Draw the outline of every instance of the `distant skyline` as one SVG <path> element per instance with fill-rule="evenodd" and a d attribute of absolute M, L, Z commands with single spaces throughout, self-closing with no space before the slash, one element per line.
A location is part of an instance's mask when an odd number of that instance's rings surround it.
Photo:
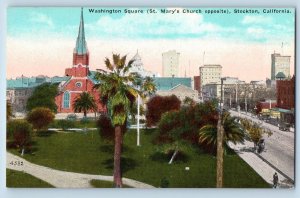
<path fill-rule="evenodd" d="M 126 14 L 90 13 L 87 6 L 84 10 L 85 33 L 90 56 L 90 70 L 104 69 L 104 57 L 111 58 L 112 53 L 128 54 L 128 60 L 132 58 L 138 50 L 144 64 L 145 69 L 162 74 L 162 53 L 171 50 L 175 50 L 180 53 L 179 66 L 179 76 L 191 76 L 199 75 L 199 66 L 206 64 L 219 64 L 223 66 L 222 76 L 237 77 L 248 82 L 252 80 L 264 80 L 271 76 L 271 54 L 275 51 L 282 54 L 291 56 L 291 75 L 294 75 L 295 40 L 295 18 L 294 9 L 287 9 L 291 13 L 281 14 L 264 14 L 262 9 L 257 9 L 261 14 L 233 14 L 233 9 L 228 9 L 232 14 L 186 14 L 182 13 L 182 8 L 167 8 L 171 10 L 179 10 L 181 14 L 160 14 L 160 8 L 156 8 L 157 14 Z M 46 75 L 51 76 L 63 76 L 65 68 L 72 66 L 72 57 L 78 31 L 80 15 L 80 8 L 29 8 L 10 7 L 8 11 L 7 32 L 7 78 L 14 78 L 21 75 L 28 76 Z M 202 12 L 206 9 L 218 11 L 219 9 L 201 8 Z M 108 10 L 113 8 L 104 8 Z"/>

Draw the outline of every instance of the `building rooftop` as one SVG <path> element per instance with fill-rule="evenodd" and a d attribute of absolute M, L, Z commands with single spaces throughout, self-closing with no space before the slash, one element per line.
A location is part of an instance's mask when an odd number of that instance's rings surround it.
<path fill-rule="evenodd" d="M 221 67 L 221 68 L 223 67 L 219 64 L 206 64 L 202 66 L 200 66 L 200 70 L 201 68 L 214 67 Z"/>
<path fill-rule="evenodd" d="M 154 82 L 158 91 L 161 90 L 169 90 L 180 84 L 191 88 L 191 78 L 185 77 L 156 77 L 152 79 L 154 79 Z"/>

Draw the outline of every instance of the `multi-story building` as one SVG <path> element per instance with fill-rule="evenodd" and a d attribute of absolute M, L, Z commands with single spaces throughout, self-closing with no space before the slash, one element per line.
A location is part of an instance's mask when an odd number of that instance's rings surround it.
<path fill-rule="evenodd" d="M 289 78 L 290 76 L 290 57 L 292 56 L 284 56 L 274 52 L 275 53 L 271 54 L 271 80 L 276 80 L 278 72 L 281 75 L 277 77 L 282 79 L 283 78 Z M 283 73 L 280 73 L 281 72 Z"/>
<path fill-rule="evenodd" d="M 201 87 L 200 80 L 200 76 L 194 76 L 194 81 L 193 79 L 194 85 L 193 89 L 198 91 L 199 95 L 200 93 Z"/>
<path fill-rule="evenodd" d="M 170 51 L 162 53 L 162 61 L 163 77 L 178 77 L 179 75 L 179 59 L 180 53 L 179 53 L 174 50 L 170 50 Z"/>
<path fill-rule="evenodd" d="M 276 84 L 277 92 L 277 104 L 278 110 L 280 113 L 280 118 L 282 122 L 285 122 L 294 124 L 295 106 L 295 77 L 294 75 L 291 79 L 283 80 L 277 80 Z"/>
<path fill-rule="evenodd" d="M 287 80 L 279 80 L 276 82 L 277 92 L 277 106 L 280 108 L 287 109 L 291 110 L 295 108 L 295 76 L 292 77 L 294 78 Z"/>
<path fill-rule="evenodd" d="M 35 77 L 26 77 L 22 75 L 21 77 L 18 77 L 14 79 L 7 79 L 6 98 L 12 105 L 12 109 L 13 113 L 22 113 L 26 111 L 26 106 L 28 98 L 31 96 L 35 88 L 40 85 L 44 83 L 59 83 L 63 81 L 65 81 L 69 79 L 69 77 L 60 77 L 56 76 L 54 77 L 40 76 L 42 75 Z"/>
<path fill-rule="evenodd" d="M 219 97 L 221 96 L 221 89 L 220 85 L 221 81 L 222 67 L 221 65 L 207 64 L 208 65 L 204 65 L 199 68 L 200 72 L 200 81 L 201 87 L 200 94 L 202 97 L 202 99 L 207 99 Z"/>

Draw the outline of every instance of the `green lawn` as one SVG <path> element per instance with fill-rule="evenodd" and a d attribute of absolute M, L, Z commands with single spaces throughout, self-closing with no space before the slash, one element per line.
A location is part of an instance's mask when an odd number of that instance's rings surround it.
<path fill-rule="evenodd" d="M 52 188 L 53 186 L 43 181 L 28 174 L 18 171 L 7 169 L 6 170 L 6 177 L 7 177 L 6 181 L 7 181 L 6 185 L 7 187 L 16 188 Z"/>
<path fill-rule="evenodd" d="M 152 144 L 153 134 L 153 130 L 141 131 L 141 147 L 136 147 L 136 131 L 131 130 L 125 134 L 122 161 L 123 176 L 153 185 L 159 188 L 164 177 L 169 183 L 169 187 L 186 187 L 190 188 L 199 187 L 207 187 L 211 188 L 215 187 L 216 169 L 216 158 L 201 151 L 198 147 L 188 146 L 183 149 L 185 156 L 184 161 L 168 165 L 168 159 L 161 151 L 158 146 Z M 34 137 L 33 154 L 27 154 L 23 157 L 31 162 L 57 169 L 76 172 L 93 174 L 112 175 L 113 161 L 113 145 L 101 139 L 97 131 L 86 133 L 50 133 L 42 137 Z M 253 169 L 235 154 L 231 154 L 224 157 L 224 186 L 232 188 L 241 187 L 262 187 L 266 188 L 270 187 Z M 19 155 L 18 151 L 10 149 L 11 152 Z M 184 170 L 186 166 L 190 167 L 189 171 Z"/>

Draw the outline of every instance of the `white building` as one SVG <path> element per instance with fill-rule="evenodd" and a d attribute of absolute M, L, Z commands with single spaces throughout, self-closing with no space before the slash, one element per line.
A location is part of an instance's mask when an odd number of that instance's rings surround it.
<path fill-rule="evenodd" d="M 224 77 L 222 78 L 223 80 L 223 84 L 226 85 L 243 84 L 245 84 L 245 81 L 242 81 L 240 80 L 236 77 Z"/>
<path fill-rule="evenodd" d="M 206 98 L 207 99 L 214 97 L 220 97 L 221 93 L 221 89 L 220 85 L 221 83 L 222 67 L 221 65 L 211 64 L 206 64 L 208 65 L 204 65 L 199 68 L 200 72 L 200 82 L 201 88 L 200 93 L 202 97 L 202 99 Z"/>
<path fill-rule="evenodd" d="M 289 78 L 290 76 L 290 57 L 292 56 L 283 56 L 278 53 L 273 52 L 275 53 L 271 54 L 271 80 L 276 80 L 276 75 L 281 72 L 284 74 L 285 78 Z"/>
<path fill-rule="evenodd" d="M 143 77 L 147 77 L 145 76 L 152 77 L 159 77 L 161 76 L 157 73 L 156 73 L 149 71 L 145 70 L 143 66 L 143 63 L 140 56 L 137 50 L 137 52 L 133 58 L 130 60 L 133 60 L 132 66 L 129 70 L 129 72 L 135 72 L 139 74 Z"/>
<path fill-rule="evenodd" d="M 167 52 L 162 53 L 162 61 L 163 73 L 163 77 L 173 77 L 171 76 L 178 77 L 179 75 L 179 59 L 180 53 L 176 52 L 176 50 L 172 50 Z"/>
<path fill-rule="evenodd" d="M 178 97 L 181 101 L 182 103 L 186 97 L 188 97 L 192 99 L 196 102 L 199 102 L 198 93 L 198 91 L 184 85 L 180 84 L 179 84 L 174 87 L 168 90 L 160 90 L 156 92 L 157 95 L 164 96 L 169 96 L 174 95 Z"/>

